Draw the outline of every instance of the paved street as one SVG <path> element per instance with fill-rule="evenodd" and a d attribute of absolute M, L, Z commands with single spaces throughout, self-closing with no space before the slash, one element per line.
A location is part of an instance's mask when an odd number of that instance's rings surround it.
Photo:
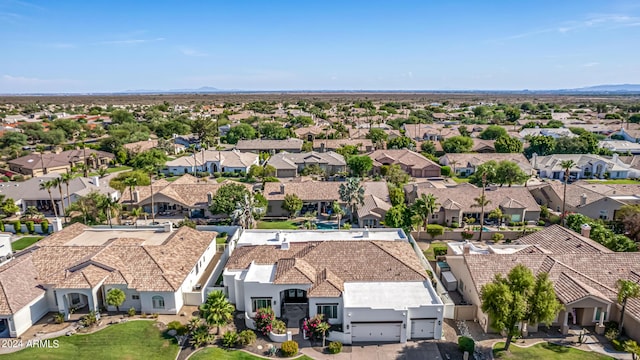
<path fill-rule="evenodd" d="M 350 347 L 345 347 L 345 351 L 337 355 L 323 354 L 311 348 L 302 348 L 301 352 L 317 360 L 399 360 L 439 360 L 443 359 L 438 349 L 437 343 L 432 341 L 410 341 L 404 344 L 364 345 L 358 345 Z"/>

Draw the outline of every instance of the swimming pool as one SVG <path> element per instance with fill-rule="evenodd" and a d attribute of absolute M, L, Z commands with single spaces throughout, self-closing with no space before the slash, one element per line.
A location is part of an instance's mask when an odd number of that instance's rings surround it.
<path fill-rule="evenodd" d="M 332 223 L 328 223 L 318 222 L 317 224 L 316 222 L 317 229 L 321 229 L 319 230 L 326 229 L 338 229 L 337 224 Z"/>
<path fill-rule="evenodd" d="M 483 227 L 482 230 L 483 232 L 487 232 L 491 231 L 491 230 L 485 227 Z"/>

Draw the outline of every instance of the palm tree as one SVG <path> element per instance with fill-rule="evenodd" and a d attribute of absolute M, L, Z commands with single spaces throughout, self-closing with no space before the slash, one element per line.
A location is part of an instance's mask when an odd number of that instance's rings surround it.
<path fill-rule="evenodd" d="M 429 222 L 429 218 L 436 210 L 440 205 L 436 200 L 438 199 L 432 194 L 423 194 L 419 198 L 415 200 L 414 209 L 423 221 L 425 230 L 426 232 Z"/>
<path fill-rule="evenodd" d="M 576 163 L 572 160 L 563 160 L 560 165 L 565 171 L 564 177 L 563 202 L 562 213 L 561 215 L 562 225 L 566 227 L 566 195 L 567 185 L 570 175 L 570 170 L 575 164 Z"/>
<path fill-rule="evenodd" d="M 490 212 L 488 217 L 491 219 L 497 219 L 498 223 L 498 227 L 502 225 L 502 220 L 504 217 L 504 215 L 501 209 L 498 207 Z"/>
<path fill-rule="evenodd" d="M 255 221 L 254 215 L 258 210 L 256 202 L 252 194 L 245 194 L 244 199 L 236 204 L 236 208 L 231 215 L 232 220 L 243 228 L 245 229 L 249 229 L 253 228 Z"/>
<path fill-rule="evenodd" d="M 136 228 L 138 227 L 137 224 L 137 219 L 138 221 L 139 217 L 143 215 L 143 209 L 140 207 L 135 207 L 137 208 L 133 208 L 130 212 L 130 214 L 134 219 L 134 223 Z"/>
<path fill-rule="evenodd" d="M 36 146 L 36 151 L 39 153 L 40 157 L 42 174 L 45 175 L 46 173 L 46 169 L 44 164 L 44 160 L 43 153 L 44 155 L 45 146 L 41 144 L 40 144 Z"/>
<path fill-rule="evenodd" d="M 84 142 L 85 138 L 86 140 L 86 135 L 83 131 L 78 134 L 78 140 L 81 141 L 81 145 L 83 149 L 83 175 L 84 177 L 88 177 L 88 166 L 86 152 L 86 145 Z"/>
<path fill-rule="evenodd" d="M 350 222 L 353 223 L 354 215 L 357 211 L 357 207 L 364 204 L 364 189 L 360 183 L 361 178 L 355 178 L 351 177 L 353 178 L 348 178 L 346 182 L 342 183 L 339 188 L 339 192 L 340 198 L 345 203 L 349 204 L 350 210 Z"/>
<path fill-rule="evenodd" d="M 149 178 L 150 182 L 150 190 L 151 206 L 151 210 L 152 224 L 155 224 L 155 217 L 154 202 L 153 181 L 152 177 L 155 170 L 156 169 L 152 166 L 147 166 L 145 169 L 148 173 Z"/>
<path fill-rule="evenodd" d="M 46 181 L 44 181 L 39 184 L 40 190 L 45 190 L 48 192 L 50 199 L 51 204 L 53 209 L 54 215 L 57 219 L 58 216 L 57 211 L 52 195 L 51 188 L 54 187 L 54 183 L 50 180 Z"/>
<path fill-rule="evenodd" d="M 113 215 L 117 215 L 117 211 L 121 208 L 121 205 L 115 200 L 109 196 L 105 196 L 99 205 L 100 208 L 105 211 L 108 221 L 109 226 L 112 227 L 112 217 Z"/>
<path fill-rule="evenodd" d="M 340 228 L 341 224 L 341 220 L 344 215 L 345 215 L 345 211 L 344 210 L 336 200 L 333 204 L 332 209 L 333 213 L 337 216 L 338 224 L 338 231 Z"/>
<path fill-rule="evenodd" d="M 214 291 L 208 294 L 206 302 L 199 306 L 200 315 L 205 321 L 209 325 L 217 327 L 217 334 L 220 334 L 220 326 L 224 325 L 232 321 L 235 308 L 227 299 L 222 291 Z"/>
<path fill-rule="evenodd" d="M 485 206 L 492 202 L 491 201 L 487 199 L 485 194 L 484 193 L 484 186 L 483 188 L 483 192 L 481 196 L 476 198 L 474 198 L 474 204 L 471 205 L 471 207 L 480 207 L 481 209 L 480 224 L 480 228 L 479 241 L 482 241 L 482 237 L 484 225 Z"/>
<path fill-rule="evenodd" d="M 70 181 L 74 178 L 74 174 L 70 172 L 67 172 L 60 175 L 60 181 L 65 184 L 66 188 L 66 191 L 67 205 L 70 205 L 70 200 L 69 195 L 70 197 L 69 191 L 69 187 Z M 64 217 L 66 223 L 66 213 L 65 211 Z M 63 205 L 64 203 L 64 197 L 63 199 Z"/>
<path fill-rule="evenodd" d="M 617 300 L 622 306 L 620 317 L 618 332 L 622 334 L 625 313 L 628 299 L 632 298 L 636 298 L 640 297 L 640 285 L 636 282 L 631 281 L 627 280 L 619 279 L 616 284 L 617 290 L 618 288 Z"/>
<path fill-rule="evenodd" d="M 137 178 L 132 176 L 129 177 L 125 178 L 123 182 L 125 186 L 126 186 L 129 188 L 130 196 L 130 202 L 132 205 L 133 208 L 134 199 L 133 196 L 133 190 L 137 183 Z"/>
<path fill-rule="evenodd" d="M 452 177 L 457 177 L 456 168 L 456 164 L 457 166 L 458 162 L 457 160 L 454 160 L 450 161 L 450 163 L 453 167 L 453 172 Z"/>
<path fill-rule="evenodd" d="M 62 208 L 63 216 L 66 220 L 66 212 L 64 200 L 64 195 L 62 189 L 62 179 L 59 177 L 52 179 L 53 187 L 57 187 L 60 195 Z"/>

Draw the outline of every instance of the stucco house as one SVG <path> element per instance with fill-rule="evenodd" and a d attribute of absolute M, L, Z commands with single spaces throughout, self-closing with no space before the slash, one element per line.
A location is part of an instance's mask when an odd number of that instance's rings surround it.
<path fill-rule="evenodd" d="M 622 161 L 616 153 L 611 158 L 598 155 L 588 154 L 557 154 L 545 156 L 538 156 L 534 153 L 531 159 L 531 165 L 538 173 L 541 178 L 547 178 L 560 180 L 564 180 L 565 170 L 562 166 L 563 161 L 572 160 L 575 164 L 570 170 L 570 180 L 597 178 L 623 179 L 628 178 L 635 178 L 640 176 L 640 172 Z"/>
<path fill-rule="evenodd" d="M 239 140 L 235 147 L 238 150 L 245 152 L 251 152 L 258 153 L 262 152 L 275 153 L 280 151 L 295 152 L 299 152 L 302 150 L 303 140 L 294 138 L 289 138 L 282 140 L 259 139 L 247 140 Z"/>
<path fill-rule="evenodd" d="M 207 284 L 216 250 L 216 232 L 202 232 L 184 226 L 174 231 L 169 224 L 161 229 L 95 229 L 76 223 L 40 241 L 31 247 L 18 253 L 14 259 L 0 266 L 0 320 L 9 331 L 8 336 L 18 337 L 49 312 L 63 313 L 66 319 L 93 311 L 99 313 L 103 307 L 115 312 L 115 308 L 105 303 L 106 295 L 111 289 L 118 288 L 125 292 L 126 299 L 119 309 L 135 308 L 138 312 L 179 315 L 185 301 L 185 293 L 194 291 L 198 284 Z"/>
<path fill-rule="evenodd" d="M 90 149 L 77 149 L 75 150 L 69 150 L 58 153 L 34 153 L 8 161 L 7 163 L 11 171 L 30 176 L 39 176 L 51 173 L 61 173 L 68 172 L 72 166 L 84 164 L 90 168 L 94 168 L 106 167 L 115 157 L 112 153 Z"/>
<path fill-rule="evenodd" d="M 346 162 L 343 156 L 333 151 L 323 152 L 323 153 L 312 151 L 313 152 L 295 153 L 282 152 L 275 154 L 269 158 L 267 165 L 272 165 L 276 170 L 276 177 L 283 178 L 292 177 L 296 177 L 303 171 L 305 167 L 312 165 L 317 165 L 329 176 L 346 171 Z"/>
<path fill-rule="evenodd" d="M 430 222 L 450 226 L 454 223 L 460 224 L 465 217 L 479 220 L 482 208 L 475 206 L 475 199 L 481 196 L 483 190 L 471 184 L 466 183 L 453 187 L 440 188 L 424 186 L 420 184 L 411 184 L 404 186 L 407 202 L 412 203 L 423 194 L 432 194 L 440 205 L 437 212 L 431 215 Z M 493 186 L 485 188 L 485 196 L 489 203 L 485 208 L 485 215 L 486 221 L 491 210 L 499 207 L 509 222 L 538 221 L 540 214 L 540 207 L 534 198 L 526 187 L 499 187 Z"/>
<path fill-rule="evenodd" d="M 640 280 L 640 253 L 616 253 L 589 239 L 589 227 L 583 227 L 583 234 L 578 234 L 568 229 L 556 225 L 518 239 L 514 244 L 487 246 L 483 244 L 459 243 L 449 243 L 446 261 L 457 281 L 457 290 L 469 304 L 475 305 L 477 321 L 486 332 L 497 332 L 490 328 L 490 318 L 481 311 L 480 293 L 482 286 L 492 281 L 496 274 L 506 275 L 515 265 L 522 264 L 531 269 L 534 274 L 548 273 L 558 299 L 564 307 L 551 325 L 559 326 L 563 334 L 567 334 L 570 326 L 594 326 L 597 333 L 602 334 L 604 330 L 604 322 L 619 321 L 621 308 L 617 301 L 616 283 L 620 278 L 636 282 Z M 640 299 L 632 299 L 628 301 L 625 315 L 624 330 L 627 335 L 636 340 L 640 340 Z M 528 331 L 535 331 L 538 324 L 530 324 Z"/>
<path fill-rule="evenodd" d="M 489 161 L 494 161 L 498 162 L 503 161 L 511 161 L 517 163 L 520 168 L 527 174 L 531 175 L 533 169 L 526 157 L 520 153 L 448 153 L 439 158 L 439 163 L 444 166 L 449 166 L 454 173 L 460 176 L 468 176 L 474 173 L 477 167 Z"/>
<path fill-rule="evenodd" d="M 253 317 L 259 308 L 272 308 L 277 318 L 286 318 L 288 327 L 297 328 L 303 318 L 323 314 L 334 327 L 327 337 L 346 344 L 368 342 L 405 342 L 411 339 L 440 339 L 442 334 L 443 304 L 433 287 L 413 247 L 401 229 L 366 229 L 345 231 L 278 231 L 245 230 L 225 267 L 223 278 L 229 299 L 243 315 L 248 328 L 255 328 Z"/>
<path fill-rule="evenodd" d="M 237 172 L 246 173 L 252 165 L 259 165 L 259 158 L 257 154 L 248 152 L 241 152 L 237 150 L 224 151 L 212 150 L 201 150 L 201 151 L 169 161 L 165 164 L 166 172 L 176 175 L 198 172 L 208 172 L 212 174 L 218 172 Z"/>
<path fill-rule="evenodd" d="M 380 174 L 382 166 L 388 166 L 397 164 L 406 172 L 411 176 L 420 178 L 429 177 L 439 177 L 441 174 L 441 170 L 439 165 L 420 154 L 414 151 L 406 149 L 387 149 L 383 150 L 377 150 L 367 155 L 373 159 L 373 174 Z"/>
<path fill-rule="evenodd" d="M 220 183 L 214 181 L 210 182 L 205 180 L 196 178 L 186 173 L 178 179 L 172 182 L 162 179 L 154 182 L 153 187 L 149 186 L 135 186 L 133 190 L 125 189 L 122 194 L 120 202 L 125 210 L 129 210 L 140 206 L 146 213 L 151 214 L 151 192 L 153 188 L 153 212 L 162 215 L 173 215 L 187 216 L 191 218 L 198 218 L 210 216 L 209 208 L 213 198 L 220 187 L 232 181 L 228 180 Z M 251 184 L 243 184 L 249 191 L 253 191 Z M 231 182 L 235 184 L 240 184 L 236 182 Z"/>
<path fill-rule="evenodd" d="M 347 145 L 352 146 L 356 146 L 360 153 L 373 151 L 374 147 L 372 141 L 369 139 L 317 139 L 313 141 L 313 150 L 320 152 L 333 151 L 337 150 Z"/>

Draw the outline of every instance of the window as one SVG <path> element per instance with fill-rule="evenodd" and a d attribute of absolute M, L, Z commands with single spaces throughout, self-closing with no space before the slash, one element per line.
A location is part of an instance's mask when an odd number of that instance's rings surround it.
<path fill-rule="evenodd" d="M 164 309 L 165 307 L 164 297 L 160 296 L 157 295 L 152 297 L 152 305 L 154 309 Z"/>
<path fill-rule="evenodd" d="M 252 311 L 255 312 L 259 309 L 262 308 L 271 308 L 271 298 L 252 298 Z"/>
<path fill-rule="evenodd" d="M 134 295 L 136 294 L 132 295 L 132 300 L 138 300 L 140 299 L 139 295 Z"/>
<path fill-rule="evenodd" d="M 600 210 L 599 217 L 600 219 L 607 220 L 608 216 L 608 210 Z"/>
<path fill-rule="evenodd" d="M 431 219 L 436 220 L 439 218 L 439 214 L 438 213 L 434 213 L 431 215 Z"/>
<path fill-rule="evenodd" d="M 317 314 L 323 314 L 325 319 L 337 319 L 338 317 L 337 304 L 318 304 L 317 307 Z"/>
<path fill-rule="evenodd" d="M 607 319 L 607 312 L 602 312 L 602 308 L 597 307 L 595 312 L 593 321 L 596 322 L 600 321 L 600 316 L 602 315 L 604 316 L 603 321 L 606 321 Z"/>
<path fill-rule="evenodd" d="M 76 293 L 72 293 L 74 294 L 70 294 L 71 300 L 72 305 L 76 305 L 80 303 L 80 295 Z"/>

